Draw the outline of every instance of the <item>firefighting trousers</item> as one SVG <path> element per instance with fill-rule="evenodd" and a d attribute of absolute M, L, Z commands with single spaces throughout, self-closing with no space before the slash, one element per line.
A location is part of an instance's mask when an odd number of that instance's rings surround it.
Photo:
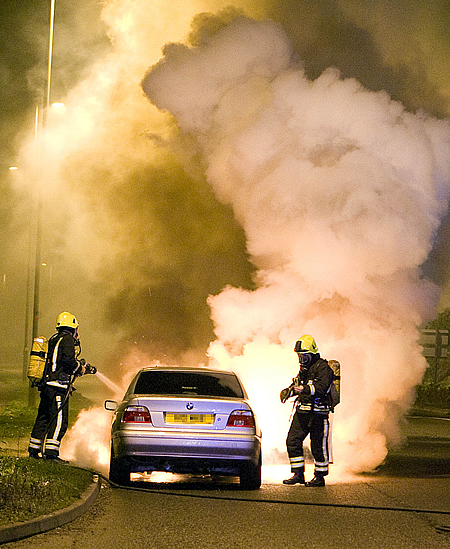
<path fill-rule="evenodd" d="M 43 449 L 44 456 L 55 457 L 59 456 L 59 450 L 61 441 L 67 430 L 68 424 L 68 399 L 65 399 L 65 392 L 45 385 L 41 390 L 40 395 L 40 402 L 34 426 L 32 430 L 28 449 L 30 454 L 35 455 Z"/>
<path fill-rule="evenodd" d="M 315 467 L 314 472 L 315 476 L 327 476 L 329 468 L 329 450 L 328 446 L 329 428 L 329 421 L 328 414 L 310 413 L 301 413 L 296 410 L 286 439 L 287 450 L 291 466 L 292 472 L 299 472 L 304 471 L 305 465 L 303 450 L 303 443 L 308 434 L 310 434 L 311 450 L 314 460 Z"/>

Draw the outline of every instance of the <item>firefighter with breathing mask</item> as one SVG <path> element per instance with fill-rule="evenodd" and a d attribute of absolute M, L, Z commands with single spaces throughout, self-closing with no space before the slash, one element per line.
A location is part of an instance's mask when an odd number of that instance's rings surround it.
<path fill-rule="evenodd" d="M 40 402 L 34 426 L 32 430 L 28 449 L 30 457 L 38 458 L 41 451 L 44 458 L 50 460 L 60 461 L 59 456 L 60 443 L 68 427 L 68 400 L 74 379 L 86 373 L 96 373 L 96 369 L 85 363 L 83 359 L 77 360 L 81 351 L 78 333 L 78 322 L 75 316 L 68 312 L 63 312 L 58 315 L 56 323 L 56 333 L 49 339 L 46 363 L 42 380 L 38 385 L 40 393 Z"/>
<path fill-rule="evenodd" d="M 287 450 L 293 475 L 290 479 L 283 480 L 283 484 L 291 485 L 302 484 L 308 487 L 319 487 L 325 485 L 324 477 L 329 473 L 328 441 L 330 402 L 329 395 L 330 387 L 333 381 L 333 371 L 326 360 L 321 358 L 314 338 L 308 334 L 299 338 L 296 343 L 294 349 L 298 356 L 300 367 L 298 375 L 289 387 L 281 391 L 280 399 L 283 404 L 291 396 L 296 396 L 296 408 L 287 437 Z M 310 482 L 305 482 L 305 464 L 303 452 L 303 440 L 310 434 L 311 450 L 314 460 L 314 477 Z"/>

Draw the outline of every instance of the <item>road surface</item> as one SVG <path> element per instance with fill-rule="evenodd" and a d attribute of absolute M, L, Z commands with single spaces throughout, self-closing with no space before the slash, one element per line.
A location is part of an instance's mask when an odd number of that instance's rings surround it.
<path fill-rule="evenodd" d="M 418 419 L 409 421 L 408 443 L 400 450 L 391 454 L 386 465 L 375 474 L 345 479 L 330 479 L 325 488 L 306 488 L 302 486 L 285 486 L 278 482 L 265 481 L 258 491 L 242 491 L 235 480 L 214 481 L 208 478 L 181 477 L 175 482 L 162 482 L 161 476 L 156 478 L 157 482 L 137 482 L 132 490 L 104 486 L 95 504 L 85 515 L 64 527 L 20 541 L 3 545 L 17 549 L 224 549 L 395 549 L 450 549 L 450 449 L 449 436 L 450 420 Z"/>

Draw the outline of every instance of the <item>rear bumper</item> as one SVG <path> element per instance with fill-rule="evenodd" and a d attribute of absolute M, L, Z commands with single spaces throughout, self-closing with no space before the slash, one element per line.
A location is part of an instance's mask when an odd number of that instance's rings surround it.
<path fill-rule="evenodd" d="M 112 440 L 112 446 L 115 459 L 126 459 L 133 472 L 158 470 L 183 473 L 204 471 L 209 472 L 236 473 L 244 462 L 259 463 L 261 452 L 261 441 L 257 435 L 226 435 L 215 433 L 173 435 L 173 433 L 166 431 L 149 434 L 135 433 L 129 431 L 114 433 Z"/>

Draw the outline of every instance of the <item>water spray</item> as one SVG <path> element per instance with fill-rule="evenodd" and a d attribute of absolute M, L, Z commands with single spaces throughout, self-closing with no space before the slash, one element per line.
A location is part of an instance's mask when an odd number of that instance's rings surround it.
<path fill-rule="evenodd" d="M 73 379 L 72 384 L 78 376 L 82 375 L 91 374 L 96 375 L 101 382 L 115 393 L 115 394 L 120 395 L 123 393 L 123 390 L 117 385 L 103 374 L 99 372 L 97 368 L 86 362 L 85 359 L 79 359 L 78 361 L 80 366 L 75 375 Z"/>
<path fill-rule="evenodd" d="M 91 374 L 96 375 L 99 380 L 116 394 L 118 395 L 122 394 L 123 390 L 116 384 L 108 378 L 103 374 L 97 370 L 97 368 L 88 363 L 87 364 L 83 358 L 78 361 L 83 368 L 83 375 L 87 374 Z"/>
<path fill-rule="evenodd" d="M 96 375 L 101 382 L 115 393 L 115 394 L 119 395 L 123 393 L 123 389 L 116 384 L 99 371 L 96 371 Z"/>

